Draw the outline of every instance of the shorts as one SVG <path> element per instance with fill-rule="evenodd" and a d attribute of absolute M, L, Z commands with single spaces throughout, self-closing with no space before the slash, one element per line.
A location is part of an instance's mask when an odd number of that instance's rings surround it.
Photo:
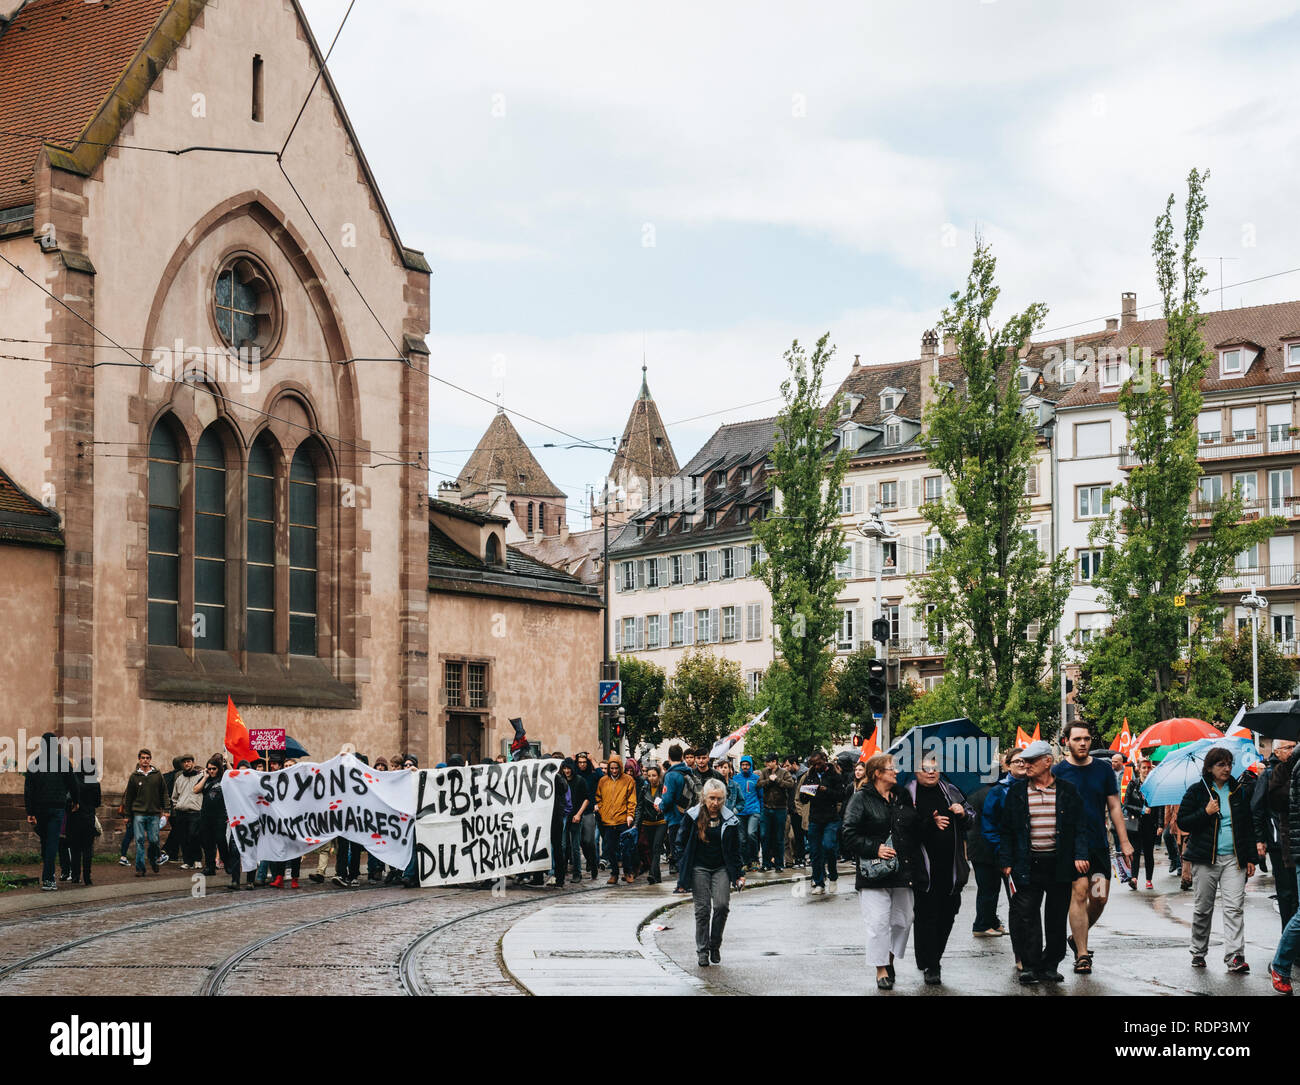
<path fill-rule="evenodd" d="M 1091 848 L 1088 853 L 1089 871 L 1085 874 L 1075 872 L 1074 879 L 1091 878 L 1099 875 L 1104 877 L 1108 882 L 1112 878 L 1112 858 L 1109 850 L 1105 848 Z"/>

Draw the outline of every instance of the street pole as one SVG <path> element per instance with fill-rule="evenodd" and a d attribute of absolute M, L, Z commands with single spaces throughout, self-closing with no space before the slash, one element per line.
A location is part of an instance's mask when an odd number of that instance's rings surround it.
<path fill-rule="evenodd" d="M 1253 705 L 1257 706 L 1259 702 L 1258 673 L 1257 628 L 1259 611 L 1267 607 L 1268 603 L 1267 599 L 1259 595 L 1253 587 L 1251 592 L 1241 598 L 1240 603 L 1251 610 L 1252 654 L 1252 685 Z"/>
<path fill-rule="evenodd" d="M 603 489 L 603 569 L 604 591 L 603 652 L 602 679 L 608 679 L 610 671 L 610 582 L 608 513 L 609 481 L 607 477 Z M 609 715 L 606 710 L 600 709 L 600 726 L 603 755 L 607 760 L 610 753 Z"/>
<path fill-rule="evenodd" d="M 873 622 L 884 617 L 882 609 L 883 546 L 884 538 L 896 538 L 899 532 L 882 519 L 882 505 L 878 501 L 873 507 L 868 518 L 863 519 L 857 526 L 859 533 L 876 542 L 878 559 L 877 564 L 875 602 Z M 888 748 L 890 716 L 888 638 L 878 641 L 877 657 L 885 663 L 885 709 L 877 735 L 878 748 L 883 751 Z"/>

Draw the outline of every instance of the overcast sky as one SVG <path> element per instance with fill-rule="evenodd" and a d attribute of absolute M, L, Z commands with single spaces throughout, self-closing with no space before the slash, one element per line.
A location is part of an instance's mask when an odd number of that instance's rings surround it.
<path fill-rule="evenodd" d="M 1193 166 L 1211 169 L 1202 253 L 1211 267 L 1209 308 L 1217 308 L 1221 255 L 1227 308 L 1300 297 L 1300 273 L 1234 287 L 1234 283 L 1300 267 L 1295 71 L 1300 19 L 1288 2 L 1124 2 L 768 3 L 549 4 L 358 0 L 329 65 L 405 243 L 426 252 L 433 267 L 431 367 L 447 380 L 513 409 L 600 444 L 620 433 L 639 385 L 643 343 L 652 390 L 683 464 L 721 422 L 771 415 L 790 340 L 812 343 L 827 330 L 838 350 L 828 373 L 829 392 L 853 363 L 909 360 L 968 267 L 976 228 L 992 241 L 1007 313 L 1039 299 L 1050 307 L 1047 329 L 1095 330 L 1130 289 L 1144 308 L 1156 300 L 1150 253 L 1153 220 Z M 435 383 L 430 408 L 433 468 L 454 475 L 491 420 L 495 407 Z M 543 467 L 569 496 L 571 527 L 579 527 L 585 487 L 602 479 L 610 458 L 594 451 L 536 450 Z M 348 0 L 305 0 L 322 49 L 332 40 Z M 514 422 L 529 445 L 569 439 L 516 416 Z"/>

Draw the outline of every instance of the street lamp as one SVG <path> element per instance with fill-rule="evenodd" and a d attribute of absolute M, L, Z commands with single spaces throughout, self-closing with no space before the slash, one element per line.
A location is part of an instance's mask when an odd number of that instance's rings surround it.
<path fill-rule="evenodd" d="M 883 563 L 883 540 L 897 538 L 900 534 L 897 528 L 883 519 L 881 503 L 877 502 L 872 508 L 869 515 L 858 523 L 857 530 L 864 538 L 875 541 L 877 548 L 877 563 L 875 602 L 872 624 L 873 639 L 880 645 L 878 657 L 887 662 L 888 654 L 887 624 L 882 624 L 884 617 L 881 607 Z M 880 725 L 878 743 L 880 749 L 886 749 L 888 745 L 889 702 L 887 682 L 885 713 Z M 874 634 L 882 630 L 886 636 L 878 637 Z"/>
<path fill-rule="evenodd" d="M 1257 630 L 1259 611 L 1268 607 L 1268 600 L 1259 594 L 1252 588 L 1251 592 L 1241 598 L 1240 604 L 1248 608 L 1251 612 L 1252 652 L 1252 675 L 1253 705 L 1258 706 L 1259 702 L 1258 675 Z"/>

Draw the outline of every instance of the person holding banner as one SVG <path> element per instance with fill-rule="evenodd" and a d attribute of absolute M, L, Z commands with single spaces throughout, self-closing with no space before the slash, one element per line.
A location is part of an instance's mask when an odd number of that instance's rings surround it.
<path fill-rule="evenodd" d="M 610 877 L 606 885 L 616 885 L 619 880 L 619 835 L 634 824 L 636 808 L 636 792 L 634 782 L 630 776 L 624 773 L 622 759 L 616 754 L 611 754 L 607 764 L 607 774 L 599 779 L 596 790 L 596 803 L 601 826 L 605 857 L 609 864 Z M 634 872 L 625 868 L 623 877 L 629 885 L 634 879 Z"/>
<path fill-rule="evenodd" d="M 744 872 L 741 864 L 739 819 L 724 803 L 727 787 L 721 780 L 711 779 L 704 782 L 700 802 L 688 810 L 679 827 L 675 856 L 679 873 L 678 887 L 692 891 L 695 911 L 697 962 L 700 967 L 721 963 L 720 947 L 729 910 L 730 889 L 744 887 Z"/>

